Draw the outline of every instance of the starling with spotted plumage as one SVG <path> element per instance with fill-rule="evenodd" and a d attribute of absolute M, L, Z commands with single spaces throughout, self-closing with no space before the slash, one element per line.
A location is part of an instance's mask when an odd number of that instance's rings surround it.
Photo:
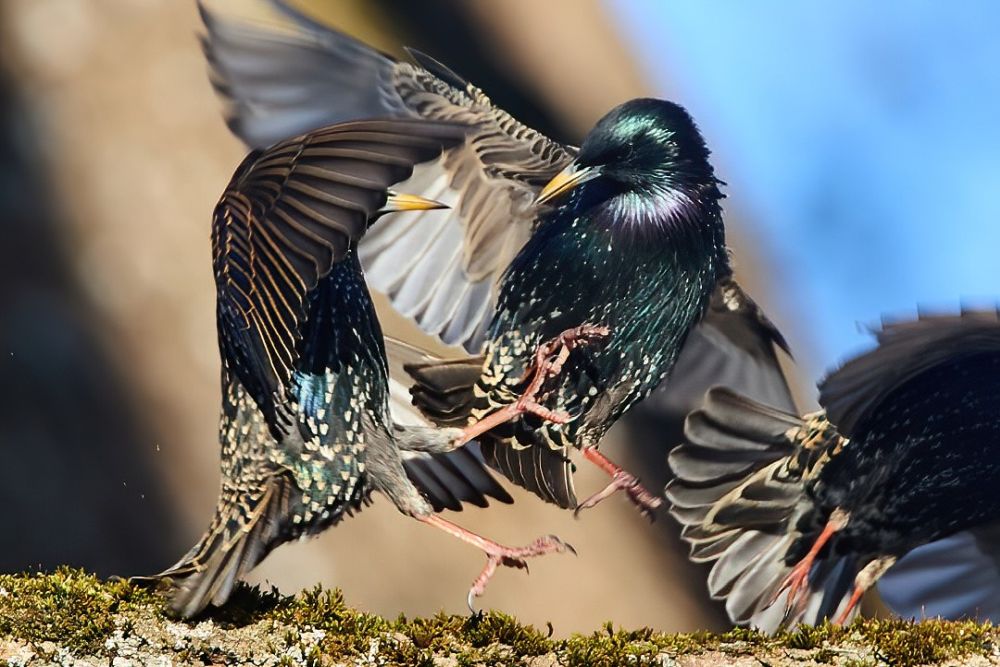
<path fill-rule="evenodd" d="M 708 581 L 713 596 L 724 598 L 731 619 L 770 630 L 803 622 L 815 624 L 827 618 L 842 624 L 852 617 L 863 594 L 899 559 L 920 546 L 993 523 L 1000 512 L 1000 469 L 993 449 L 1000 447 L 1000 318 L 997 311 L 969 311 L 957 316 L 923 316 L 916 320 L 886 324 L 877 334 L 879 347 L 845 364 L 820 383 L 822 411 L 801 417 L 765 406 L 723 389 L 710 390 L 703 407 L 687 417 L 687 443 L 676 448 L 668 458 L 677 478 L 666 489 L 672 513 L 684 526 L 683 537 L 690 543 L 692 560 L 714 563 Z"/>
<path fill-rule="evenodd" d="M 600 120 L 585 140 L 576 158 L 543 188 L 537 201 L 551 206 L 538 214 L 535 230 L 504 273 L 483 359 L 466 364 L 468 379 L 453 377 L 459 364 L 414 366 L 416 403 L 439 423 L 452 423 L 456 404 L 472 419 L 464 437 L 480 437 L 485 459 L 516 481 L 562 507 L 586 508 L 620 488 L 646 513 L 658 507 L 659 499 L 643 489 L 636 479 L 603 457 L 596 448 L 611 424 L 667 377 L 689 332 L 705 312 L 715 287 L 729 272 L 717 181 L 708 159 L 708 151 L 691 118 L 677 104 L 645 98 L 624 103 Z M 575 446 L 612 476 L 612 485 L 577 506 L 571 485 L 572 464 L 565 453 Z M 526 379 L 546 370 L 546 359 L 560 353 L 558 377 L 543 388 L 546 406 L 557 414 L 540 416 L 523 407 Z M 536 358 L 535 350 L 550 340 L 561 341 L 545 358 Z M 511 421 L 498 425 L 492 414 L 501 414 Z M 459 385 L 472 387 L 465 396 L 454 391 Z"/>
<path fill-rule="evenodd" d="M 624 103 L 601 120 L 579 148 L 555 142 L 494 106 L 482 91 L 436 60 L 411 49 L 412 62 L 398 61 L 318 23 L 283 1 L 270 2 L 291 23 L 280 31 L 228 20 L 202 7 L 207 36 L 204 43 L 216 87 L 226 101 L 230 128 L 250 146 L 266 145 L 293 131 L 359 116 L 461 120 L 474 128 L 463 145 L 447 150 L 439 161 L 419 166 L 401 189 L 449 204 L 446 215 L 422 214 L 374 227 L 357 248 L 370 287 L 386 294 L 394 307 L 444 344 L 463 346 L 471 356 L 447 363 L 431 357 L 408 365 L 416 384 L 413 400 L 435 424 L 467 428 L 462 439 L 478 435 L 484 460 L 516 483 L 565 508 L 587 507 L 620 488 L 648 514 L 661 502 L 629 474 L 597 452 L 604 432 L 667 377 L 689 340 L 699 345 L 688 357 L 686 381 L 704 374 L 745 378 L 761 366 L 771 368 L 782 338 L 733 279 L 725 243 L 719 188 L 704 141 L 689 115 L 677 104 L 648 98 Z M 579 448 L 613 478 L 607 489 L 578 504 L 573 484 L 572 448 Z"/>
<path fill-rule="evenodd" d="M 461 124 L 393 120 L 351 122 L 320 129 L 250 154 L 239 168 L 215 210 L 212 234 L 219 342 L 222 361 L 222 488 L 215 517 L 204 537 L 181 561 L 160 575 L 175 584 L 170 609 L 186 618 L 226 601 L 236 583 L 279 544 L 320 532 L 361 508 L 374 490 L 387 495 L 401 512 L 444 530 L 486 551 L 487 565 L 470 592 L 470 606 L 498 565 L 524 567 L 524 558 L 568 548 L 552 535 L 523 548 L 508 548 L 470 533 L 433 513 L 457 500 L 485 505 L 487 496 L 508 502 L 510 498 L 469 453 L 452 449 L 460 430 L 395 425 L 390 414 L 386 356 L 381 332 L 356 252 L 356 242 L 374 222 L 386 213 L 442 208 L 438 202 L 386 190 L 409 177 L 416 164 L 439 157 L 442 149 L 463 141 L 467 128 Z"/>

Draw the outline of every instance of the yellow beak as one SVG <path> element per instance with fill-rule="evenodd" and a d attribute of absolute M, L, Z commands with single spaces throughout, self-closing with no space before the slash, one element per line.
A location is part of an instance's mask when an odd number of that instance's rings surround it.
<path fill-rule="evenodd" d="M 432 209 L 445 209 L 450 207 L 446 204 L 433 200 L 410 194 L 398 193 L 390 190 L 385 205 L 380 211 L 380 213 L 386 213 L 400 211 L 431 210 Z"/>
<path fill-rule="evenodd" d="M 544 204 L 559 196 L 572 190 L 580 185 L 601 175 L 600 169 L 596 167 L 583 167 L 573 162 L 554 177 L 544 186 L 535 200 L 535 204 Z"/>

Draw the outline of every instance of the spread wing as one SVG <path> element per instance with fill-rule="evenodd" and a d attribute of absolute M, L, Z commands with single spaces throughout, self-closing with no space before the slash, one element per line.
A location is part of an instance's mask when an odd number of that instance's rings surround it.
<path fill-rule="evenodd" d="M 249 155 L 237 170 L 214 212 L 212 238 L 220 343 L 226 358 L 259 405 L 268 405 L 272 394 L 287 383 L 296 359 L 306 296 L 363 235 L 373 217 L 386 202 L 388 186 L 410 177 L 414 163 L 435 158 L 443 146 L 461 140 L 466 129 L 459 125 L 416 121 L 367 121 L 340 124 L 302 135 Z"/>
<path fill-rule="evenodd" d="M 533 202 L 538 190 L 572 159 L 572 150 L 519 123 L 458 75 L 427 56 L 411 50 L 415 64 L 400 62 L 309 18 L 280 0 L 271 2 L 290 22 L 284 27 L 243 24 L 201 8 L 207 33 L 203 41 L 216 89 L 225 100 L 230 128 L 251 147 L 257 147 L 315 127 L 350 119 L 387 116 L 461 122 L 476 128 L 464 143 L 448 151 L 437 162 L 421 166 L 399 189 L 450 205 L 450 215 L 390 217 L 364 238 L 358 249 L 370 287 L 388 295 L 394 307 L 448 345 L 462 345 L 472 353 L 481 350 L 484 328 L 492 316 L 496 281 L 530 234 L 534 218 Z"/>
<path fill-rule="evenodd" d="M 825 378 L 820 384 L 820 404 L 824 406 L 830 419 L 849 438 L 862 417 L 897 387 L 919 374 L 958 355 L 1000 349 L 1000 310 L 969 310 L 957 315 L 936 315 L 922 314 L 915 320 L 884 322 L 881 330 L 873 331 L 878 343 L 877 348 L 848 362 Z"/>

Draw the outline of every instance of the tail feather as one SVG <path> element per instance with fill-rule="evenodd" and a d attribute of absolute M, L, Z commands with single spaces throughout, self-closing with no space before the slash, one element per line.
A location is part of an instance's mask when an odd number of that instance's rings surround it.
<path fill-rule="evenodd" d="M 411 390 L 412 402 L 428 419 L 440 425 L 451 426 L 464 426 L 468 418 L 474 399 L 473 390 L 480 376 L 483 363 L 482 356 L 445 361 L 436 361 L 418 364 L 406 364 L 405 369 L 415 382 Z"/>
<path fill-rule="evenodd" d="M 778 587 L 792 568 L 786 564 L 786 554 L 801 536 L 797 530 L 798 519 L 813 508 L 805 490 L 808 479 L 815 474 L 841 439 L 826 422 L 818 429 L 816 423 L 757 403 L 723 388 L 709 390 L 702 408 L 690 414 L 685 424 L 686 443 L 672 450 L 668 460 L 676 476 L 665 489 L 672 515 L 684 526 L 681 537 L 691 545 L 691 560 L 714 563 L 707 581 L 711 596 L 726 600 L 727 613 L 734 622 L 751 624 L 770 632 L 780 625 L 815 621 L 823 617 L 816 615 L 840 604 L 849 587 L 844 588 L 838 559 L 830 560 L 814 570 L 811 595 L 804 606 L 785 618 L 782 596 L 772 602 L 783 609 L 780 613 L 769 609 Z"/>
<path fill-rule="evenodd" d="M 197 545 L 176 564 L 157 576 L 171 580 L 174 587 L 168 609 L 173 616 L 190 619 L 203 611 L 210 605 L 221 606 L 228 600 L 237 581 L 242 579 L 273 549 L 287 539 L 287 522 L 290 492 L 294 484 L 284 476 L 273 476 L 259 493 L 225 495 L 210 528 Z"/>
<path fill-rule="evenodd" d="M 544 500 L 564 508 L 576 508 L 577 502 L 572 476 L 575 468 L 564 452 L 539 443 L 528 447 L 515 447 L 511 442 L 486 435 L 479 440 L 481 454 L 487 465 L 499 471 L 516 484 L 534 493 Z M 480 356 L 446 361 L 411 362 L 403 366 L 415 383 L 410 391 L 413 403 L 425 417 L 440 426 L 465 426 L 476 399 L 474 389 L 481 376 L 484 358 Z"/>

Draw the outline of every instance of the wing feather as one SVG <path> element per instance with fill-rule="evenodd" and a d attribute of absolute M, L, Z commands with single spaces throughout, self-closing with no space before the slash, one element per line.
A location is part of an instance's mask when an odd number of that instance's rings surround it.
<path fill-rule="evenodd" d="M 436 158 L 444 146 L 461 141 L 467 128 L 455 124 L 415 121 L 363 121 L 332 126 L 291 139 L 263 152 L 251 153 L 238 169 L 216 208 L 213 220 L 213 261 L 219 308 L 220 341 L 245 385 L 253 392 L 258 403 L 267 402 L 268 395 L 287 382 L 294 364 L 307 295 L 357 241 L 385 202 L 389 185 L 408 178 L 415 163 Z M 249 361 L 266 360 L 264 367 Z"/>
<path fill-rule="evenodd" d="M 446 152 L 440 161 L 417 170 L 399 189 L 452 205 L 450 216 L 433 233 L 424 226 L 397 216 L 381 221 L 376 232 L 361 240 L 359 253 L 370 287 L 386 294 L 397 309 L 447 345 L 462 345 L 475 354 L 481 349 L 485 327 L 492 315 L 497 280 L 529 235 L 534 221 L 533 201 L 539 189 L 572 160 L 573 151 L 518 122 L 455 72 L 427 55 L 410 50 L 416 64 L 397 61 L 313 19 L 280 0 L 270 2 L 287 20 L 287 26 L 255 25 L 225 17 L 200 5 L 207 34 L 203 41 L 217 91 L 226 102 L 230 128 L 251 147 L 260 147 L 322 125 L 368 117 L 403 117 L 460 122 L 476 128 L 465 143 Z M 442 276 L 428 289 L 426 279 L 431 273 Z M 442 263 L 441 257 L 457 257 L 461 260 Z M 361 157 L 347 150 L 346 158 Z"/>

